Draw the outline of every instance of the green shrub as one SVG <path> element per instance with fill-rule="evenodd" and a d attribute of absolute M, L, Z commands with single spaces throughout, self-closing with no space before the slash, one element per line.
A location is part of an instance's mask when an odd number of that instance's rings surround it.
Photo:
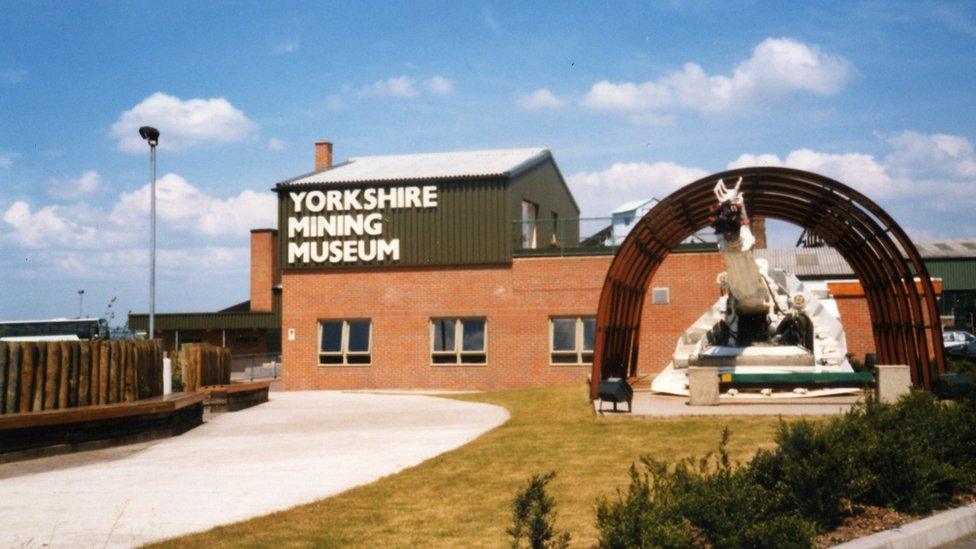
<path fill-rule="evenodd" d="M 555 528 L 555 501 L 547 492 L 547 486 L 555 476 L 555 471 L 544 474 L 531 476 L 525 487 L 517 493 L 512 503 L 513 513 L 513 525 L 507 531 L 511 539 L 511 546 L 516 549 L 523 547 L 526 543 L 533 549 L 562 548 L 567 547 L 571 536 L 567 531 L 557 535 Z"/>
<path fill-rule="evenodd" d="M 955 427 L 949 424 L 950 412 L 929 393 L 912 393 L 893 406 L 870 401 L 853 409 L 842 423 L 853 426 L 858 435 L 857 439 L 844 441 L 859 460 L 867 465 L 865 470 L 868 477 L 864 491 L 857 499 L 861 502 L 894 508 L 904 512 L 926 513 L 951 499 L 952 495 L 965 487 L 965 477 L 955 464 L 959 459 L 951 449 L 957 447 Z"/>
<path fill-rule="evenodd" d="M 815 533 L 814 524 L 795 513 L 783 513 L 775 494 L 757 485 L 746 469 L 735 469 L 728 457 L 727 447 L 729 434 L 726 429 L 718 453 L 698 460 L 683 459 L 673 467 L 648 457 L 642 458 L 643 474 L 632 466 L 631 483 L 625 496 L 619 493 L 616 501 L 600 500 L 597 506 L 597 525 L 600 532 L 600 546 L 609 548 L 628 547 L 810 547 Z"/>
<path fill-rule="evenodd" d="M 856 500 L 866 490 L 867 478 L 864 471 L 867 467 L 858 454 L 857 447 L 849 443 L 860 438 L 859 426 L 840 421 L 829 422 L 781 422 L 776 438 L 777 448 L 771 451 L 760 451 L 748 466 L 748 473 L 753 482 L 775 496 L 775 502 L 783 513 L 794 513 L 806 517 L 823 529 L 831 528 L 837 525 L 845 502 Z"/>

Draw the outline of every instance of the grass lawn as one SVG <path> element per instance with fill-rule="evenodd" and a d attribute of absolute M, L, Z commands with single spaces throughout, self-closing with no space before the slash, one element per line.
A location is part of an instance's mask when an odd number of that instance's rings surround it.
<path fill-rule="evenodd" d="M 465 547 L 504 547 L 508 541 L 504 530 L 511 524 L 510 502 L 516 490 L 531 474 L 553 470 L 558 474 L 551 487 L 557 502 L 559 528 L 570 530 L 575 546 L 595 543 L 594 504 L 599 496 L 614 496 L 616 489 L 627 485 L 629 465 L 643 453 L 669 459 L 702 454 L 716 449 L 722 429 L 728 425 L 733 433 L 730 448 L 734 459 L 747 460 L 759 447 L 770 446 L 779 419 L 772 417 L 721 417 L 674 419 L 653 419 L 624 416 L 595 418 L 587 398 L 587 387 L 575 385 L 540 389 L 499 391 L 450 397 L 500 405 L 510 410 L 511 420 L 465 446 L 378 481 L 314 503 L 163 543 L 172 546 L 357 546 L 380 547 L 420 546 Z"/>

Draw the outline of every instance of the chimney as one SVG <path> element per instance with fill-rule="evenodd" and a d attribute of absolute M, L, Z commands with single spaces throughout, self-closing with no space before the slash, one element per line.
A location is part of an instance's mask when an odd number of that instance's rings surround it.
<path fill-rule="evenodd" d="M 274 287 L 279 284 L 281 271 L 278 264 L 277 230 L 272 229 L 253 229 L 251 235 L 250 311 L 269 312 L 273 310 L 273 295 Z"/>
<path fill-rule="evenodd" d="M 754 249 L 767 249 L 766 218 L 762 216 L 755 216 L 750 219 L 750 228 L 755 239 Z"/>
<path fill-rule="evenodd" d="M 332 167 L 333 162 L 332 158 L 333 144 L 328 141 L 319 141 L 315 143 L 315 171 L 318 172 Z"/>

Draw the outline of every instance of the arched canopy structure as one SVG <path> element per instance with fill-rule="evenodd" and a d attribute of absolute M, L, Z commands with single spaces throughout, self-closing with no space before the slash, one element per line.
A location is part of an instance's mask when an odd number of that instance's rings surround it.
<path fill-rule="evenodd" d="M 869 309 L 878 358 L 880 364 L 908 364 L 915 384 L 930 387 L 932 360 L 938 373 L 944 372 L 942 337 L 933 285 L 916 247 L 898 224 L 878 205 L 858 191 L 825 176 L 789 168 L 752 167 L 713 174 L 681 188 L 654 206 L 634 227 L 621 246 L 608 272 L 599 301 L 591 393 L 595 399 L 599 381 L 609 377 L 626 377 L 636 375 L 643 303 L 650 282 L 665 257 L 686 238 L 709 226 L 710 208 L 717 202 L 712 189 L 720 178 L 733 185 L 740 176 L 748 215 L 781 220 L 810 230 L 843 255 L 862 284 Z"/>

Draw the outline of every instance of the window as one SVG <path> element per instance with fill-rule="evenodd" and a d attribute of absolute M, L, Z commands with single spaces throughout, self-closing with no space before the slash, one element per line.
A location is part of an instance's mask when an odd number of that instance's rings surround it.
<path fill-rule="evenodd" d="M 362 365 L 371 363 L 371 320 L 328 320 L 319 322 L 319 365 Z"/>
<path fill-rule="evenodd" d="M 652 288 L 652 304 L 669 304 L 669 288 L 664 287 L 662 288 Z"/>
<path fill-rule="evenodd" d="M 522 203 L 522 249 L 535 249 L 537 246 L 537 232 L 538 210 L 538 204 L 523 200 Z"/>
<path fill-rule="evenodd" d="M 486 318 L 467 318 L 463 319 L 453 318 L 451 319 L 431 319 L 431 360 L 433 364 L 486 364 Z"/>
<path fill-rule="evenodd" d="M 591 364 L 593 360 L 593 352 L 595 337 L 595 317 L 555 317 L 550 319 L 550 336 L 551 364 Z"/>

